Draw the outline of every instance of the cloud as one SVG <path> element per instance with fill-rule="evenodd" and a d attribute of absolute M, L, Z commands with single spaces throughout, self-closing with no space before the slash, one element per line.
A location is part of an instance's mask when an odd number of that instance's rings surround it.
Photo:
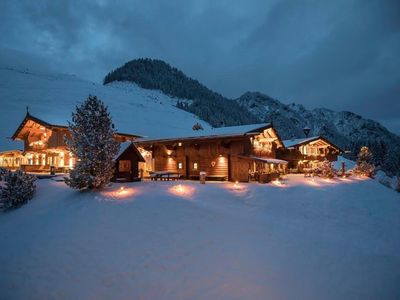
<path fill-rule="evenodd" d="M 236 97 L 248 90 L 258 90 L 286 102 L 302 103 L 308 107 L 327 107 L 338 110 L 350 110 L 368 117 L 377 119 L 400 133 L 400 125 L 397 121 L 399 108 L 400 57 L 400 1 L 353 1 L 347 0 L 325 1 L 181 1 L 177 0 L 163 1 L 62 1 L 42 0 L 34 1 L 22 0 L 18 1 L 4 1 L 1 12 L 0 45 L 6 47 L 13 48 L 41 55 L 58 62 L 60 70 L 99 82 L 107 72 L 129 60 L 139 57 L 151 57 L 163 59 L 219 92 L 230 97 Z"/>

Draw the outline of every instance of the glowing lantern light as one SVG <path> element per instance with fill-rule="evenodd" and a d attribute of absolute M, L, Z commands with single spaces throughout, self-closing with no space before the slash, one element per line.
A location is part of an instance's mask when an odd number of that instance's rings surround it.
<path fill-rule="evenodd" d="M 236 182 L 233 184 L 233 189 L 239 190 L 242 189 L 241 184 L 240 186 L 238 181 L 234 181 Z"/>
<path fill-rule="evenodd" d="M 129 198 L 135 193 L 133 188 L 126 188 L 122 186 L 120 188 L 112 190 L 102 192 L 102 195 L 109 199 L 114 200 L 119 200 L 127 198 Z"/>
<path fill-rule="evenodd" d="M 271 183 L 276 186 L 280 187 L 284 187 L 284 184 L 278 179 L 275 180 L 271 182 Z"/>
<path fill-rule="evenodd" d="M 176 191 L 180 194 L 184 193 L 184 189 L 182 185 L 179 184 L 176 188 Z"/>
<path fill-rule="evenodd" d="M 169 192 L 172 194 L 186 198 L 191 198 L 194 192 L 194 188 L 193 187 L 180 184 L 176 185 L 175 185 L 169 188 Z"/>

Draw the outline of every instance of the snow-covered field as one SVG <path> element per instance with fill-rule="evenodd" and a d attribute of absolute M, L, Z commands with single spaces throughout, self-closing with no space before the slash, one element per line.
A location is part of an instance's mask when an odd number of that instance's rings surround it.
<path fill-rule="evenodd" d="M 351 179 L 326 181 L 322 179 L 311 180 L 298 175 L 289 175 L 283 185 L 240 184 L 237 188 L 233 183 L 209 183 L 202 185 L 197 182 L 144 182 L 121 185 L 117 183 L 104 192 L 76 192 L 66 187 L 63 183 L 50 180 L 39 180 L 36 197 L 20 209 L 0 215 L 0 299 L 7 299 L 400 299 L 400 199 L 399 194 L 370 179 Z"/>

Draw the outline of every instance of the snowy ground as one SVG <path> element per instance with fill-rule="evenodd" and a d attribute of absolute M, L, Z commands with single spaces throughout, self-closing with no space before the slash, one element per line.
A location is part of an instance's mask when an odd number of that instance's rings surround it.
<path fill-rule="evenodd" d="M 122 192 L 118 184 L 103 193 L 87 192 L 81 193 L 68 189 L 63 183 L 50 180 L 39 180 L 37 193 L 33 201 L 18 210 L 0 215 L 0 299 L 400 299 L 400 195 L 373 180 L 359 179 L 325 181 L 321 179 L 311 180 L 298 175 L 290 175 L 284 185 L 241 184 L 238 188 L 231 183 L 166 182 L 146 182 L 127 184 Z"/>

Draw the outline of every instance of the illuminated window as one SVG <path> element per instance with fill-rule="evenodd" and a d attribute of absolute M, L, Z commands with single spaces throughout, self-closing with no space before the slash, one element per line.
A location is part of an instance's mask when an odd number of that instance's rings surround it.
<path fill-rule="evenodd" d="M 179 141 L 178 146 L 182 146 L 182 143 L 180 142 Z"/>
<path fill-rule="evenodd" d="M 198 163 L 196 162 L 193 163 L 193 168 L 194 170 L 198 170 Z"/>
<path fill-rule="evenodd" d="M 183 167 L 183 166 L 182 162 L 179 162 L 178 165 L 178 169 L 182 169 Z"/>

